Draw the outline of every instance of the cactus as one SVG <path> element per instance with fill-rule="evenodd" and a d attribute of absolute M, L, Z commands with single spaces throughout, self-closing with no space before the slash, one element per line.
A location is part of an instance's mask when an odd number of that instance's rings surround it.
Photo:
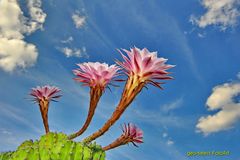
<path fill-rule="evenodd" d="M 44 135 L 38 140 L 34 141 L 30 140 L 28 140 L 24 142 L 19 146 L 15 152 L 7 152 L 0 154 L 0 160 L 105 160 L 105 152 L 100 145 L 93 143 L 89 145 L 84 144 L 80 142 L 75 142 L 71 140 L 69 140 L 65 134 L 61 133 L 55 133 L 49 132 L 48 134 Z"/>
<path fill-rule="evenodd" d="M 122 50 L 127 53 L 127 57 L 121 53 L 123 58 L 126 61 L 122 62 L 118 61 L 117 64 L 125 70 L 124 74 L 128 77 L 120 100 L 115 110 L 112 115 L 100 129 L 80 142 L 76 142 L 71 140 L 79 136 L 87 129 L 91 122 L 100 99 L 105 90 L 114 78 L 120 75 L 118 71 L 122 69 L 114 64 L 110 66 L 106 63 L 92 62 L 78 64 L 79 68 L 72 71 L 76 76 L 75 80 L 90 88 L 90 99 L 88 116 L 83 126 L 76 132 L 68 136 L 62 133 L 52 133 L 49 128 L 48 117 L 49 106 L 51 101 L 55 101 L 62 96 L 59 92 L 61 91 L 58 87 L 46 85 L 45 86 L 33 88 L 30 94 L 33 98 L 34 103 L 38 103 L 42 118 L 46 134 L 36 141 L 28 140 L 24 142 L 18 147 L 16 151 L 0 153 L 0 160 L 105 160 L 105 152 L 126 144 L 131 143 L 135 146 L 140 143 L 143 143 L 143 131 L 135 125 L 130 123 L 126 124 L 121 128 L 123 132 L 121 136 L 107 146 L 103 147 L 91 142 L 101 136 L 111 128 L 126 110 L 135 98 L 142 90 L 148 84 L 155 86 L 162 89 L 161 84 L 164 82 L 158 82 L 158 80 L 167 80 L 173 78 L 167 75 L 170 73 L 165 70 L 172 68 L 174 66 L 165 64 L 168 59 L 158 58 L 156 52 L 150 52 L 145 48 L 141 50 L 135 47 L 129 51 L 127 50 Z M 115 80 L 118 81 L 125 81 L 123 80 Z"/>

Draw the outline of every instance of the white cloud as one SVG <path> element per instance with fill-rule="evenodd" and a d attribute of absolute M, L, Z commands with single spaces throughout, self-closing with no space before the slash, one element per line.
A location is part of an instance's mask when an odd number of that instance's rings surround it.
<path fill-rule="evenodd" d="M 25 35 L 28 35 L 34 32 L 38 29 L 41 29 L 47 15 L 41 10 L 41 0 L 28 0 L 27 3 L 30 17 L 25 17 L 21 9 L 17 0 L 0 0 L 0 42 L 1 42 L 0 47 L 0 68 L 7 72 L 11 72 L 18 67 L 23 68 L 31 66 L 36 62 L 38 54 L 36 47 L 32 44 L 24 41 Z"/>
<path fill-rule="evenodd" d="M 240 72 L 237 74 L 237 78 L 240 79 Z"/>
<path fill-rule="evenodd" d="M 225 105 L 230 104 L 231 104 L 233 100 L 231 99 L 240 93 L 240 84 L 236 83 L 236 84 L 229 83 L 225 83 L 225 84 L 218 86 L 217 86 L 213 88 L 213 92 L 209 97 L 206 103 L 208 107 L 209 105 L 209 110 L 214 110 L 223 108 Z"/>
<path fill-rule="evenodd" d="M 162 106 L 161 105 L 161 110 L 164 112 L 169 112 L 170 111 L 178 108 L 181 107 L 184 101 L 183 102 L 183 97 L 181 97 L 177 99 L 168 104 L 166 104 Z"/>
<path fill-rule="evenodd" d="M 236 25 L 237 25 L 237 21 L 240 15 L 240 9 L 239 11 L 240 4 L 240 0 L 202 0 L 201 3 L 203 7 L 207 10 L 205 14 L 199 17 L 197 17 L 193 15 L 191 15 L 190 20 L 193 23 L 197 25 L 202 28 L 204 28 L 210 25 L 215 25 L 220 26 L 221 30 L 225 30 L 228 27 L 232 27 Z"/>
<path fill-rule="evenodd" d="M 28 66 L 32 66 L 35 62 L 38 56 L 36 47 L 33 44 L 27 43 L 25 41 L 17 39 L 14 39 L 0 38 L 0 68 L 1 68 L 5 71 L 9 72 L 13 71 L 16 67 L 19 67 L 24 68 Z"/>
<path fill-rule="evenodd" d="M 88 54 L 86 52 L 86 48 L 84 47 L 80 48 L 82 49 L 77 48 L 73 48 L 65 47 L 63 48 L 62 48 L 59 50 L 67 56 L 65 57 L 73 57 L 71 56 L 78 57 L 88 57 Z"/>
<path fill-rule="evenodd" d="M 22 26 L 23 26 L 23 23 L 24 19 L 23 14 L 16 0 L 11 1 L 9 0 L 1 0 L 0 3 L 0 37 L 13 38 L 22 39 L 23 37 L 22 33 L 24 29 Z"/>
<path fill-rule="evenodd" d="M 162 136 L 164 138 L 166 138 L 168 135 L 165 131 Z"/>
<path fill-rule="evenodd" d="M 71 36 L 66 39 L 61 41 L 61 43 L 65 43 L 63 44 L 67 43 L 70 43 L 74 40 L 72 36 Z"/>
<path fill-rule="evenodd" d="M 13 133 L 7 129 L 3 128 L 0 128 L 0 133 L 7 135 L 12 135 Z"/>
<path fill-rule="evenodd" d="M 46 14 L 42 11 L 41 7 L 42 3 L 41 5 L 41 0 L 28 0 L 27 5 L 28 5 L 29 13 L 31 17 L 31 19 L 29 21 L 27 32 L 30 33 L 34 32 L 39 29 L 42 29 L 43 27 L 43 23 L 44 23 L 46 18 Z"/>
<path fill-rule="evenodd" d="M 85 23 L 86 19 L 83 15 L 82 17 L 79 12 L 75 12 L 72 16 L 72 19 L 74 23 L 76 28 L 78 29 L 82 27 Z"/>
<path fill-rule="evenodd" d="M 0 23 L 0 37 L 3 37 L 11 39 L 12 38 L 22 39 L 24 38 L 23 34 L 30 34 L 38 29 L 42 29 L 42 26 L 45 21 L 46 15 L 42 10 L 40 7 L 41 7 L 41 1 L 39 0 L 28 0 L 27 2 L 30 18 L 25 17 L 18 3 L 18 1 L 14 0 L 1 0 L 0 3 L 0 18 L 1 16 Z"/>
<path fill-rule="evenodd" d="M 170 138 L 172 137 L 169 137 L 167 132 L 164 132 L 162 135 L 163 138 L 166 139 L 166 143 L 169 147 L 170 146 L 174 144 L 174 141 Z"/>
<path fill-rule="evenodd" d="M 168 140 L 167 143 L 168 147 L 169 146 L 174 144 L 174 141 L 170 140 Z"/>
<path fill-rule="evenodd" d="M 205 34 L 199 33 L 196 35 L 200 38 L 204 38 L 205 36 Z"/>
<path fill-rule="evenodd" d="M 215 110 L 220 109 L 220 111 L 213 115 L 204 116 L 200 118 L 197 125 L 196 124 L 197 130 L 198 132 L 202 132 L 206 135 L 210 134 L 211 133 L 229 129 L 236 121 L 240 119 L 240 103 L 234 101 L 234 98 L 240 94 L 240 83 L 225 83 L 225 84 L 214 87 L 212 94 L 211 94 L 207 100 L 206 104 L 207 104 L 209 110 Z"/>
<path fill-rule="evenodd" d="M 67 47 L 57 47 L 57 49 L 61 51 L 67 58 L 72 57 L 83 57 L 88 58 L 89 56 L 86 51 L 86 47 L 79 48 Z M 68 46 L 71 46 L 71 44 L 73 41 L 74 40 L 72 36 L 68 37 L 67 39 L 63 40 L 61 40 L 61 43 L 66 44 L 68 44 Z"/>

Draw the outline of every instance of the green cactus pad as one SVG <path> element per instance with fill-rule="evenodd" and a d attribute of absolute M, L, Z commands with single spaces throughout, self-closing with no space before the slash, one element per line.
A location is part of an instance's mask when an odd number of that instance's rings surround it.
<path fill-rule="evenodd" d="M 75 142 L 73 141 L 68 139 L 66 135 L 62 133 L 47 133 L 49 134 L 43 136 L 38 140 L 33 142 L 32 140 L 28 140 L 24 142 L 19 146 L 15 152 L 8 152 L 0 153 L 0 160 L 105 160 L 105 153 L 100 146 L 95 143 L 87 145 L 86 145 L 81 142 Z"/>

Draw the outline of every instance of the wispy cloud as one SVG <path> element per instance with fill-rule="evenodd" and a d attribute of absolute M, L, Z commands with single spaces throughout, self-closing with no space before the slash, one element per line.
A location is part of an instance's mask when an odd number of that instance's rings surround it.
<path fill-rule="evenodd" d="M 205 14 L 199 17 L 197 17 L 193 15 L 191 15 L 190 20 L 192 23 L 197 25 L 202 28 L 204 28 L 210 25 L 216 25 L 220 27 L 222 29 L 220 30 L 225 30 L 229 27 L 233 27 L 237 25 L 238 23 L 238 19 L 240 15 L 240 9 L 239 11 L 240 1 L 238 0 L 202 0 L 201 3 L 203 7 L 207 10 Z"/>
<path fill-rule="evenodd" d="M 4 128 L 0 128 L 0 133 L 3 134 L 7 135 L 11 135 L 14 134 L 10 131 Z"/>
<path fill-rule="evenodd" d="M 163 11 L 159 12 L 161 11 L 159 10 L 164 10 L 158 6 L 155 2 L 151 2 L 150 6 L 152 10 L 154 10 L 158 11 L 159 15 L 151 18 L 142 13 L 140 7 L 139 9 L 136 5 L 134 8 L 136 10 L 133 10 L 129 11 L 135 19 L 131 20 L 140 26 L 141 26 L 144 31 L 146 30 L 146 34 L 152 35 L 156 36 L 159 41 L 162 40 L 158 37 L 163 37 L 167 35 L 169 43 L 171 43 L 175 48 L 179 48 L 179 52 L 183 53 L 181 54 L 183 55 L 181 56 L 186 58 L 186 62 L 189 64 L 190 68 L 196 77 L 199 81 L 202 81 L 202 78 L 199 73 L 197 64 L 194 57 L 194 54 L 188 42 L 188 40 L 186 36 L 180 27 L 177 20 L 172 16 Z M 156 19 L 155 20 L 154 22 L 152 18 Z M 174 54 L 178 54 L 180 53 L 176 53 Z M 161 30 L 158 29 L 161 28 Z"/>
<path fill-rule="evenodd" d="M 45 21 L 46 15 L 41 8 L 41 0 L 27 0 L 27 5 L 29 12 L 30 17 L 25 17 L 21 8 L 17 0 L 8 1 L 10 0 L 2 0 L 0 3 L 0 18 L 1 16 L 0 23 L 0 68 L 7 72 L 11 72 L 18 67 L 23 68 L 27 68 L 25 67 L 31 66 L 37 61 L 38 52 L 35 45 L 24 41 L 25 35 L 29 35 L 39 29 L 42 29 L 42 26 Z"/>
<path fill-rule="evenodd" d="M 10 151 L 8 150 L 12 151 L 17 148 L 17 146 L 23 142 L 25 140 L 31 138 L 35 138 L 34 133 L 30 132 L 23 132 L 19 130 L 13 128 L 11 129 L 6 129 L 10 127 L 8 126 L 5 128 L 0 128 L 0 138 L 1 144 L 5 144 L 4 145 L 0 145 L 0 150 L 1 152 Z"/>
<path fill-rule="evenodd" d="M 161 107 L 161 111 L 166 112 L 170 112 L 168 111 L 174 110 L 181 107 L 182 106 L 184 101 L 183 97 L 181 97 L 177 99 L 168 104 L 166 104 L 162 106 Z"/>
<path fill-rule="evenodd" d="M 71 36 L 66 39 L 64 40 L 61 40 L 61 43 L 68 44 L 70 43 L 75 39 Z"/>
<path fill-rule="evenodd" d="M 30 128 L 36 133 L 41 133 L 40 129 L 33 123 L 23 115 L 23 113 L 20 109 L 16 109 L 16 107 L 11 106 L 11 105 L 0 102 L 0 111 L 1 117 L 4 117 L 14 121 L 15 123 L 25 125 L 25 127 Z"/>
<path fill-rule="evenodd" d="M 19 145 L 19 142 L 15 136 L 8 130 L 4 128 L 1 128 L 0 131 L 0 136 L 1 144 L 4 144 L 4 146 L 0 146 L 0 150 L 2 151 L 6 151 L 10 149 L 10 147 L 8 147 L 12 145 L 16 146 Z"/>
<path fill-rule="evenodd" d="M 208 110 L 212 111 L 217 110 L 221 110 L 219 111 L 213 115 L 203 116 L 199 119 L 198 123 L 196 126 L 198 132 L 201 132 L 207 135 L 214 132 L 217 132 L 231 128 L 234 123 L 240 119 L 240 103 L 235 101 L 234 102 L 234 98 L 240 94 L 240 83 L 238 82 L 234 82 L 230 83 L 226 83 L 222 85 L 219 85 L 213 88 L 212 94 L 208 97 L 206 104 L 208 106 Z"/>
<path fill-rule="evenodd" d="M 164 107 L 162 110 L 162 106 L 158 109 L 153 111 L 151 110 L 145 109 L 138 106 L 138 109 L 133 109 L 134 114 L 135 116 L 135 120 L 139 119 L 140 120 L 145 123 L 147 123 L 156 127 L 175 127 L 184 128 L 187 126 L 186 123 L 189 123 L 182 117 L 172 114 L 170 114 L 170 112 L 182 106 L 183 104 L 183 98 L 179 98 L 174 101 L 168 104 L 163 105 Z M 129 116 L 131 116 L 130 114 Z"/>
<path fill-rule="evenodd" d="M 160 46 L 166 42 L 172 46 L 169 48 L 170 52 L 164 54 L 169 54 L 173 53 L 181 57 L 189 66 L 190 72 L 192 71 L 197 79 L 202 82 L 201 74 L 199 72 L 197 64 L 195 60 L 194 54 L 188 42 L 187 36 L 183 32 L 181 28 L 178 23 L 177 19 L 169 14 L 156 1 L 152 1 L 148 3 L 140 3 L 135 0 L 133 1 L 116 1 L 114 9 L 110 6 L 112 5 L 108 3 L 92 3 L 97 7 L 105 9 L 101 11 L 106 15 L 106 20 L 113 25 L 116 32 L 114 36 L 122 41 L 113 41 L 110 39 L 112 36 L 101 26 L 97 24 L 93 18 L 88 19 L 89 28 L 93 29 L 94 35 L 100 37 L 101 39 L 100 43 L 104 42 L 108 48 L 117 48 L 122 45 L 130 47 L 129 45 L 144 45 L 142 40 L 147 40 L 145 41 L 151 40 L 158 44 L 152 46 L 159 47 L 159 51 L 161 47 Z M 131 35 L 134 33 L 142 38 L 136 40 L 135 37 L 128 36 L 121 36 L 125 33 L 129 32 L 129 30 L 135 31 L 129 35 Z M 116 19 L 115 14 L 110 13 L 115 13 L 120 15 L 122 17 L 126 17 L 123 19 Z M 151 12 L 143 12 L 147 9 L 157 12 L 157 14 L 152 15 Z M 131 6 L 134 2 L 134 7 L 131 8 L 131 10 L 126 10 L 126 6 Z M 95 14 L 95 10 L 89 12 L 89 17 Z M 147 45 L 151 46 L 151 42 Z M 141 46 L 144 47 L 149 47 L 147 46 Z"/>
<path fill-rule="evenodd" d="M 141 120 L 143 122 L 148 123 L 157 127 L 166 127 L 164 126 L 173 127 L 178 127 L 182 128 L 186 127 L 185 123 L 187 123 L 183 118 L 175 115 L 168 115 L 161 113 L 163 112 L 158 111 L 154 112 L 155 111 L 146 111 L 140 110 L 142 111 L 137 110 L 134 112 L 136 117 L 134 118 Z"/>

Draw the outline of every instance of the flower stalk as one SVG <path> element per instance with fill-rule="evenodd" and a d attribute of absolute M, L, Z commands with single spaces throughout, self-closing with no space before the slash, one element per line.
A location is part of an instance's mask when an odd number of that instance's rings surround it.
<path fill-rule="evenodd" d="M 83 133 L 85 132 L 88 127 L 94 115 L 96 108 L 101 96 L 102 96 L 103 90 L 99 87 L 91 87 L 90 92 L 90 100 L 89 109 L 88 113 L 87 118 L 84 124 L 80 130 L 73 134 L 68 137 L 69 139 L 73 139 L 79 136 Z"/>
<path fill-rule="evenodd" d="M 104 147 L 103 148 L 104 151 L 106 151 L 119 147 L 119 146 L 127 144 L 127 141 L 125 136 L 123 135 L 120 136 L 120 137 L 110 144 Z"/>
<path fill-rule="evenodd" d="M 48 116 L 49 102 L 49 101 L 44 98 L 43 99 L 39 101 L 39 106 L 43 122 L 46 134 L 49 133 L 50 129 L 49 131 Z"/>
<path fill-rule="evenodd" d="M 141 82 L 138 76 L 134 76 L 134 75 L 129 77 L 125 85 L 123 93 L 120 101 L 118 105 L 112 115 L 108 120 L 103 126 L 103 127 L 93 134 L 83 140 L 84 143 L 88 143 L 103 135 L 104 133 L 108 131 L 111 126 L 114 125 L 124 112 L 144 86 L 144 82 Z"/>

